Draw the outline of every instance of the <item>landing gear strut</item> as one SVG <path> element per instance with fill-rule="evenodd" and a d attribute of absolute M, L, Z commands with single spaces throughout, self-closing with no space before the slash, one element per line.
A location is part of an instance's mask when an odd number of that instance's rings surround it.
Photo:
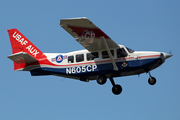
<path fill-rule="evenodd" d="M 112 88 L 112 92 L 116 95 L 118 95 L 122 92 L 122 88 L 119 84 L 115 84 L 115 83 L 112 77 L 110 78 L 109 78 L 113 86 Z"/>
<path fill-rule="evenodd" d="M 148 82 L 150 85 L 154 85 L 156 82 L 156 78 L 151 76 L 150 72 L 147 73 L 149 73 L 149 77 Z"/>

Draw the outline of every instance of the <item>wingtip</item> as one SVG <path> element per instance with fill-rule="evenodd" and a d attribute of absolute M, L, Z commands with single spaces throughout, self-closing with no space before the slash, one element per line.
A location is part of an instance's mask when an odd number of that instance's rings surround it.
<path fill-rule="evenodd" d="M 86 17 L 78 17 L 74 18 L 65 18 L 60 20 L 68 20 L 81 19 L 89 19 Z"/>

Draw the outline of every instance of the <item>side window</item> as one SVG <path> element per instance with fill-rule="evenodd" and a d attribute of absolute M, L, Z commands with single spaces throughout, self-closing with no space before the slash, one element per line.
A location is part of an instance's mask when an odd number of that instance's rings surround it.
<path fill-rule="evenodd" d="M 108 51 L 102 51 L 102 58 L 104 59 L 109 58 L 109 56 L 107 52 Z M 113 57 L 114 55 L 114 50 L 110 50 L 112 55 Z"/>
<path fill-rule="evenodd" d="M 124 48 L 120 48 L 118 49 L 117 50 L 117 58 L 124 57 L 128 56 L 127 55 L 126 50 L 125 52 Z"/>
<path fill-rule="evenodd" d="M 74 63 L 74 56 L 68 56 L 68 63 Z"/>
<path fill-rule="evenodd" d="M 76 62 L 80 62 L 84 61 L 84 54 L 77 54 L 76 57 Z"/>
<path fill-rule="evenodd" d="M 87 53 L 87 58 L 88 62 L 90 60 L 97 60 L 99 58 L 98 53 L 99 52 L 93 52 L 91 53 Z"/>

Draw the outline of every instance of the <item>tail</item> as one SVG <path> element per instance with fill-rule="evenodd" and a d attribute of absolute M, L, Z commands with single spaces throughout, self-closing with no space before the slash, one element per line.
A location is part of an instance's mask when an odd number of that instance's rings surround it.
<path fill-rule="evenodd" d="M 13 54 L 7 57 L 10 59 L 14 61 L 14 70 L 24 70 L 22 69 L 28 65 L 26 64 L 31 64 L 37 62 L 38 62 L 39 59 L 42 59 L 46 57 L 43 53 L 44 52 L 42 52 L 33 44 L 21 33 L 16 29 L 9 29 L 8 31 L 7 29 L 9 36 L 12 48 L 12 52 Z"/>

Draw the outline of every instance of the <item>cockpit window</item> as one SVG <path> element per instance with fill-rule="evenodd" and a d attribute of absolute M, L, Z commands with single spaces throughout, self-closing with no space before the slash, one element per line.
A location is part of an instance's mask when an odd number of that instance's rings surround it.
<path fill-rule="evenodd" d="M 118 49 L 117 50 L 117 58 L 124 57 L 128 56 L 127 55 L 126 50 L 125 52 L 124 48 L 120 48 Z"/>
<path fill-rule="evenodd" d="M 127 47 L 125 48 L 127 49 L 129 53 L 133 53 L 135 51 Z"/>

